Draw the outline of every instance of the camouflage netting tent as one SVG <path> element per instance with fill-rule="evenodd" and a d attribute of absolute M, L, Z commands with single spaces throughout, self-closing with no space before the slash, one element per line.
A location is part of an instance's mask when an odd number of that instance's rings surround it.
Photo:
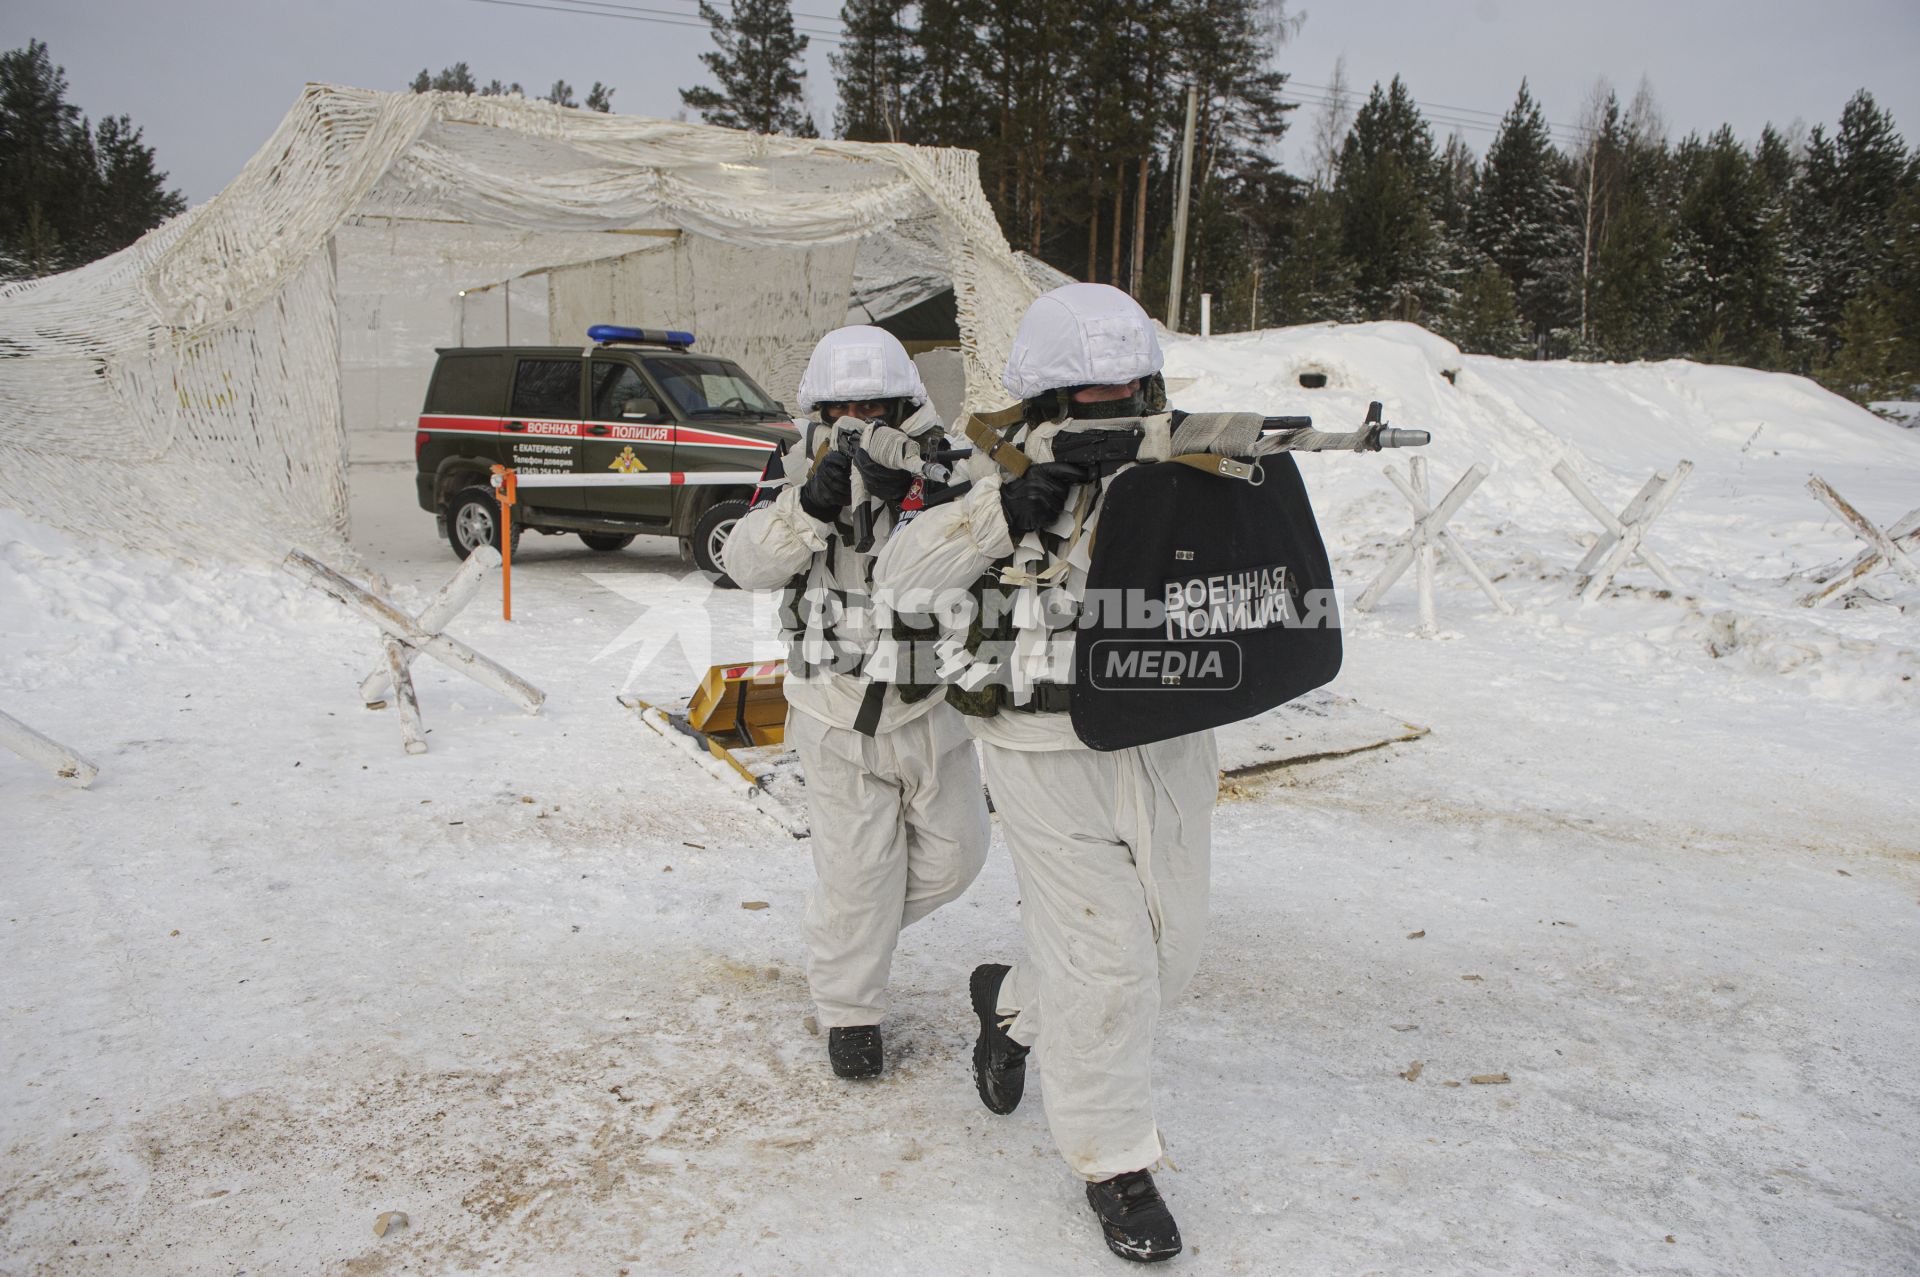
<path fill-rule="evenodd" d="M 7 501 L 45 522 L 179 555 L 277 559 L 291 545 L 327 546 L 345 539 L 348 454 L 404 458 L 436 346 L 578 344 L 592 321 L 694 329 L 701 349 L 738 360 L 777 397 L 790 398 L 810 345 L 858 304 L 869 315 L 953 289 L 970 400 L 998 401 L 997 374 L 1020 311 L 1038 289 L 1005 240 L 978 184 L 976 155 L 960 150 L 797 139 L 565 108 L 514 98 L 377 92 L 313 85 L 229 188 L 119 253 L 71 273 L 0 288 L 0 457 Z"/>

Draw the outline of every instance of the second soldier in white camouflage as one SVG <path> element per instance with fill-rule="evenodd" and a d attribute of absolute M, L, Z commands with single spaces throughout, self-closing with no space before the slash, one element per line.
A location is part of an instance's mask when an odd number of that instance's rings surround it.
<path fill-rule="evenodd" d="M 724 569 L 744 589 L 785 589 L 783 627 L 789 646 L 787 735 L 804 767 L 817 880 L 805 916 L 809 982 L 836 1074 L 850 1078 L 876 1077 L 883 1069 L 882 1021 L 898 931 L 960 896 L 977 876 L 988 850 L 989 822 L 973 739 L 928 669 L 916 671 L 901 629 L 871 607 L 873 557 L 928 495 L 927 477 L 880 461 L 944 443 L 944 432 L 913 362 L 897 339 L 879 328 L 856 326 L 830 332 L 815 348 L 800 386 L 799 402 L 812 418 L 799 441 L 770 463 L 756 507 L 739 521 L 723 548 Z M 874 448 L 842 446 L 859 436 Z"/>

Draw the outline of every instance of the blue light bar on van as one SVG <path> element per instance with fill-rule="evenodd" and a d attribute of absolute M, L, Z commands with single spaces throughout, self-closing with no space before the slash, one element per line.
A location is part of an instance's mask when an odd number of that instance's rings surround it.
<path fill-rule="evenodd" d="M 686 349 L 694 345 L 695 337 L 691 332 L 672 330 L 658 330 L 607 324 L 590 326 L 587 332 L 589 339 L 599 344 L 628 344 L 661 345 L 677 349 Z"/>

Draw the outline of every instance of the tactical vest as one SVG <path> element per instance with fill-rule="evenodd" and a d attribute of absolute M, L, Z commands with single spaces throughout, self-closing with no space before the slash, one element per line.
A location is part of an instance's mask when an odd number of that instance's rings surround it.
<path fill-rule="evenodd" d="M 809 639 L 838 652 L 844 644 L 831 620 L 811 625 L 802 609 L 809 596 L 812 561 L 789 580 L 781 594 L 780 620 L 792 670 L 808 670 L 815 664 L 805 657 Z M 905 616 L 893 613 L 888 628 L 889 636 L 900 646 L 910 674 L 935 670 L 937 661 L 932 648 L 939 632 L 933 621 L 918 626 Z M 892 686 L 903 703 L 911 704 L 924 700 L 939 688 L 938 681 L 872 681 L 856 727 L 871 736 L 879 717 L 886 687 Z M 797 485 L 804 482 L 825 451 L 815 452 L 816 431 L 822 423 L 810 421 L 797 454 L 799 465 L 787 468 L 787 483 Z M 839 551 L 851 542 L 836 522 L 824 550 L 816 553 L 816 559 L 824 555 L 827 574 L 832 574 Z M 816 601 L 844 612 L 853 596 L 844 589 L 824 585 L 819 588 L 826 596 Z M 831 672 L 873 678 L 868 669 L 872 653 L 864 652 L 852 669 Z M 868 604 L 873 601 L 869 582 Z"/>
<path fill-rule="evenodd" d="M 1134 467 L 1152 424 L 1055 434 L 1049 443 L 1055 460 L 1082 463 L 1094 476 L 1078 517 L 1084 526 L 1107 509 L 1118 522 L 1103 531 L 1096 523 L 1082 599 L 1077 599 L 1071 683 L 1035 683 L 1031 701 L 1016 707 L 1003 669 L 972 690 L 949 688 L 949 700 L 963 712 L 988 718 L 1004 709 L 1071 712 L 1075 734 L 1091 748 L 1112 750 L 1182 735 L 1257 714 L 1329 681 L 1340 667 L 1341 643 L 1330 566 L 1293 458 L 1280 453 L 1253 461 L 1225 455 L 1247 446 L 1259 421 L 1234 414 L 1174 415 L 1166 437 L 1167 450 L 1198 448 Z M 1011 559 L 998 562 L 973 586 L 976 614 L 965 643 L 971 656 L 992 640 L 1014 637 L 1013 613 L 1004 605 L 988 620 L 988 598 L 1017 589 L 1004 582 Z M 992 457 L 1036 424 L 1026 420 L 1000 436 L 978 420 L 968 431 L 979 452 Z M 1050 566 L 1074 548 L 1055 533 L 1039 534 Z M 1008 470 L 1021 472 L 1028 458 L 1014 451 Z"/>

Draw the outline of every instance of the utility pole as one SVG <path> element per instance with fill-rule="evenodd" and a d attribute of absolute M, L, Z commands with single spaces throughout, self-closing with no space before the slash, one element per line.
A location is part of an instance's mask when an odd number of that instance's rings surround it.
<path fill-rule="evenodd" d="M 1181 176 L 1175 223 L 1172 266 L 1166 327 L 1175 331 L 1179 330 L 1190 196 L 1191 174 L 1197 111 L 1197 85 L 1189 85 L 1182 148 Z"/>

